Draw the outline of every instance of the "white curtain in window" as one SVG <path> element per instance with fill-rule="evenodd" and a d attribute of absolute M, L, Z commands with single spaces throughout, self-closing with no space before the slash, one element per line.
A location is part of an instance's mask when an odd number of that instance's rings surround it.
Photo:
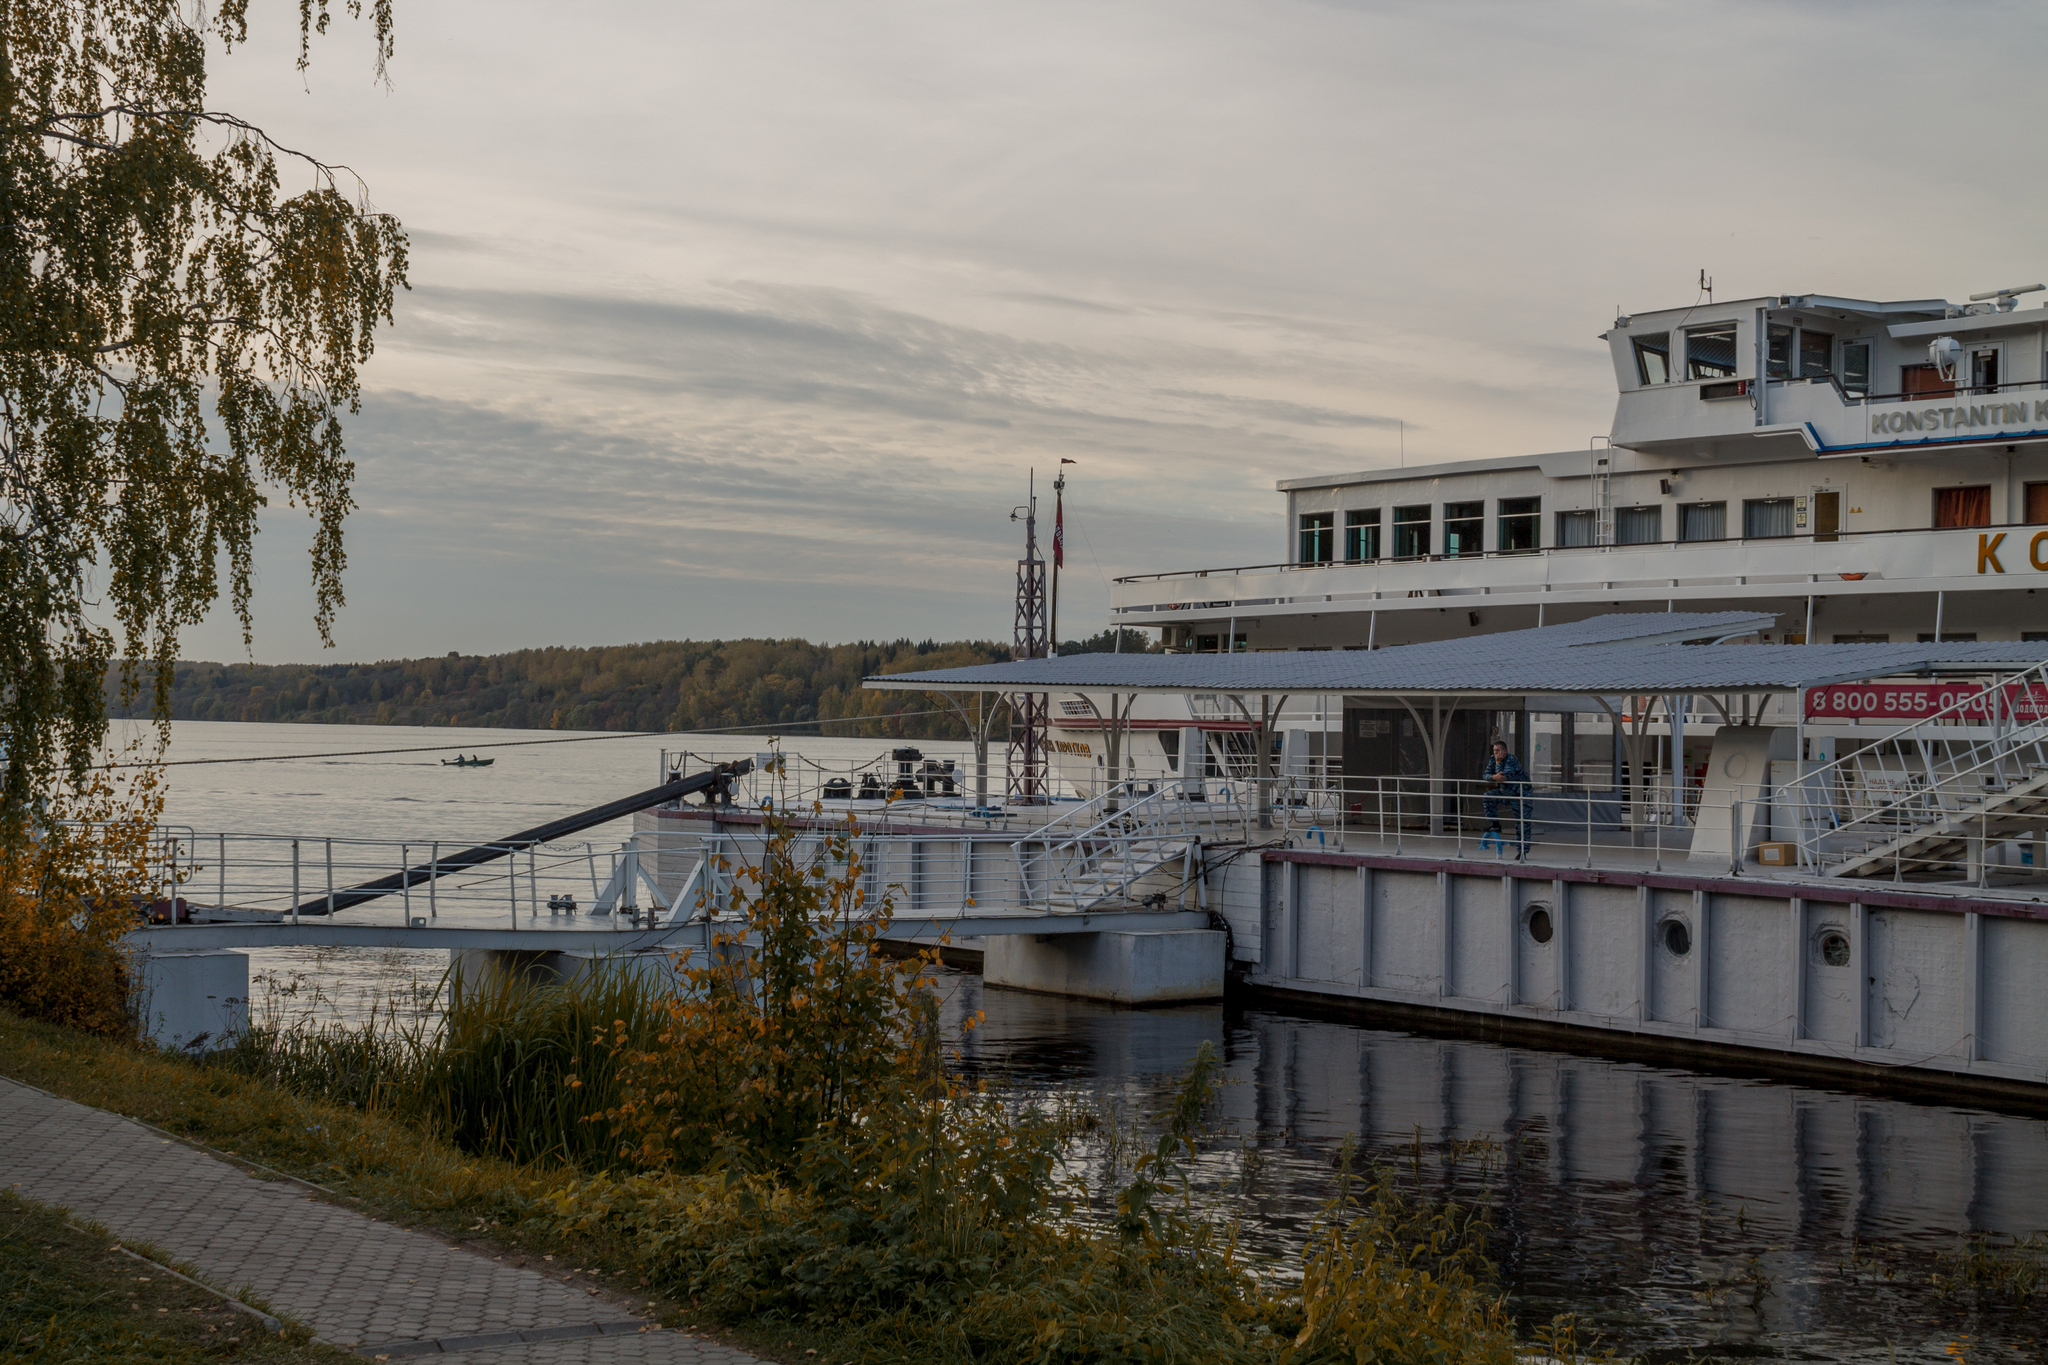
<path fill-rule="evenodd" d="M 1751 537 L 1790 536 L 1793 532 L 1793 502 L 1790 498 L 1746 501 L 1744 507 L 1744 536 Z"/>
<path fill-rule="evenodd" d="M 1616 514 L 1616 543 L 1622 545 L 1649 544 L 1661 541 L 1661 507 L 1650 506 L 1619 509 Z"/>
<path fill-rule="evenodd" d="M 1721 539 L 1725 537 L 1726 503 L 1686 505 L 1680 509 L 1680 539 L 1688 541 Z"/>
<path fill-rule="evenodd" d="M 1596 528 L 1595 513 L 1589 511 L 1559 512 L 1557 544 L 1561 547 L 1574 547 L 1591 546 L 1596 543 Z"/>

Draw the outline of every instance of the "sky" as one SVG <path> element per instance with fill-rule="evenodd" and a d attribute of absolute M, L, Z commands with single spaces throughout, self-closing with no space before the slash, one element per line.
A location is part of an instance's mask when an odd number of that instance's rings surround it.
<path fill-rule="evenodd" d="M 1070 458 L 1060 636 L 1103 630 L 1119 574 L 1273 562 L 1287 552 L 1279 478 L 1584 447 L 1612 418 L 1614 377 L 1600 333 L 1617 314 L 1690 304 L 1704 268 L 1722 299 L 1781 292 L 1948 299 L 2048 277 L 2040 230 L 2048 186 L 2026 149 L 2048 114 L 2048 8 L 2036 4 L 1816 3 L 1212 3 L 1190 0 L 473 5 L 400 0 L 388 85 L 375 82 L 367 26 L 340 19 L 298 74 L 293 5 L 254 5 L 252 42 L 213 63 L 210 101 L 355 172 L 412 236 L 412 283 L 365 374 L 366 401 L 345 432 L 357 470 L 346 592 L 331 651 L 313 632 L 306 515 L 274 497 L 258 536 L 255 660 L 317 662 L 684 638 L 1007 638 L 1021 531 L 1010 512 Z M 226 609 L 185 635 L 182 658 L 250 658 Z"/>

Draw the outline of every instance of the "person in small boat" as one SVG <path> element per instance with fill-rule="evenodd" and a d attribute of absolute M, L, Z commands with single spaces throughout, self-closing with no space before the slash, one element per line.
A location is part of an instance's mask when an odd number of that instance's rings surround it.
<path fill-rule="evenodd" d="M 1488 833 L 1504 844 L 1500 820 L 1503 811 L 1515 821 L 1519 852 L 1526 853 L 1528 847 L 1527 816 L 1530 783 L 1526 771 L 1510 750 L 1505 740 L 1496 738 L 1492 743 L 1491 756 L 1484 769 L 1488 790 L 1483 802 L 1485 816 L 1489 820 Z"/>

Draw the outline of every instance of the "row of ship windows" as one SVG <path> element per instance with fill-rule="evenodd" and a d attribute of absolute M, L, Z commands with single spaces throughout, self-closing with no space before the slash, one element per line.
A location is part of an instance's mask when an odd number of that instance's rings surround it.
<path fill-rule="evenodd" d="M 1830 334 L 1773 323 L 1769 329 L 1768 374 L 1773 378 L 1827 378 L 1833 371 L 1834 338 Z M 1737 324 L 1725 321 L 1679 332 L 1684 344 L 1684 378 L 1690 380 L 1733 378 L 1738 372 Z M 1640 383 L 1646 386 L 1668 383 L 1674 378 L 1671 332 L 1641 335 L 1632 339 Z M 1842 349 L 1842 381 L 1851 390 L 1867 388 L 1870 368 L 1870 343 L 1863 341 L 1845 343 Z"/>
<path fill-rule="evenodd" d="M 1298 516 L 1300 564 L 1470 557 L 1485 554 L 1485 502 L 1474 500 L 1442 504 L 1442 551 L 1433 547 L 1436 519 L 1432 504 L 1397 506 L 1383 529 L 1383 508 L 1346 510 L 1340 548 L 1335 512 L 1311 512 Z M 1800 525 L 1794 497 L 1743 500 L 1741 537 L 1755 539 L 1810 534 L 1827 540 L 1839 531 L 1839 493 L 1823 492 L 1811 497 L 1811 525 Z M 1495 554 L 1533 553 L 1541 548 L 1541 498 L 1498 499 Z M 1990 485 L 1933 489 L 1932 526 L 1938 529 L 1991 525 Z M 1728 502 L 1714 501 L 1676 505 L 1675 540 L 1682 542 L 1728 539 Z M 1615 510 L 1613 544 L 1629 546 L 1664 542 L 1663 506 L 1620 507 Z M 1597 513 L 1588 509 L 1555 512 L 1554 548 L 1591 547 L 1598 543 Z M 2025 486 L 2025 523 L 2048 524 L 2048 483 L 2030 483 Z"/>
<path fill-rule="evenodd" d="M 1870 394 L 1872 354 L 1869 341 L 1848 341 L 1840 344 L 1838 372 L 1834 336 L 1802 328 L 1773 324 L 1770 328 L 1766 372 L 1771 379 L 1826 379 L 1836 375 L 1843 391 L 1854 398 Z M 1722 380 L 1736 378 L 1739 369 L 1736 327 L 1734 323 L 1720 323 L 1681 331 L 1684 380 Z M 1644 387 L 1667 384 L 1677 377 L 1670 332 L 1631 338 L 1639 382 Z M 1947 397 L 1955 392 L 1957 379 L 1944 377 L 1932 362 L 1901 365 L 1898 397 Z M 1969 382 L 1972 392 L 1996 392 L 2001 383 L 1999 346 L 1974 347 L 1970 353 Z"/>

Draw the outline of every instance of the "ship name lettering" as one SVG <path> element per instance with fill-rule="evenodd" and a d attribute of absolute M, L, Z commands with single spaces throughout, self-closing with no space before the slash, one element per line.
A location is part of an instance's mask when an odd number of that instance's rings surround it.
<path fill-rule="evenodd" d="M 1997 556 L 1998 549 L 2005 537 L 2005 532 L 1989 536 L 1980 532 L 1977 562 L 1977 574 L 1985 574 L 1987 562 L 1992 571 L 2001 574 L 2005 572 Z"/>
<path fill-rule="evenodd" d="M 2033 568 L 2038 571 L 2048 571 L 2048 558 L 2044 558 L 2044 547 L 2048 547 L 2048 530 L 2035 533 L 2029 544 L 2029 559 Z"/>
<path fill-rule="evenodd" d="M 1872 413 L 1869 420 L 1872 434 L 1930 431 L 1986 426 L 2002 426 L 2027 422 L 2031 417 L 2027 401 L 2014 402 Z M 2048 399 L 2033 401 L 2031 419 L 2036 422 L 2048 421 Z"/>

